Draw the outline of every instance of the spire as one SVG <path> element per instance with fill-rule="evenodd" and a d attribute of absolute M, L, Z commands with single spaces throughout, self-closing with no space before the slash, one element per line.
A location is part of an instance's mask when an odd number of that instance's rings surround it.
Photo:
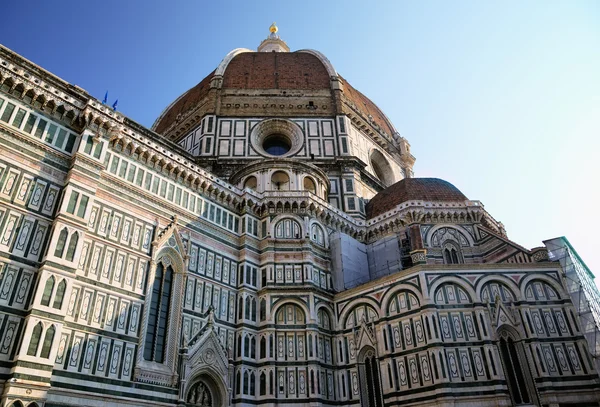
<path fill-rule="evenodd" d="M 274 21 L 269 28 L 270 33 L 268 37 L 262 41 L 258 48 L 258 52 L 289 52 L 289 48 L 285 42 L 277 35 L 278 27 Z"/>

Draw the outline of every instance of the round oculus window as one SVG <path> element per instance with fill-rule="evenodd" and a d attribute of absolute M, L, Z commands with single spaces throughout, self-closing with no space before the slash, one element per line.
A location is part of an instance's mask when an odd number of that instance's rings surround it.
<path fill-rule="evenodd" d="M 288 137 L 281 134 L 272 134 L 265 138 L 262 146 L 265 152 L 271 155 L 276 156 L 280 156 L 284 155 L 290 151 L 291 147 L 291 143 Z"/>

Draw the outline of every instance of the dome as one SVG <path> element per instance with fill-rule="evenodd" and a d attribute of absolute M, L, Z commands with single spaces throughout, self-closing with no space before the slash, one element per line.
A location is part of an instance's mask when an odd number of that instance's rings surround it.
<path fill-rule="evenodd" d="M 444 180 L 436 178 L 406 178 L 392 185 L 375 195 L 369 202 L 366 207 L 367 218 L 373 218 L 382 214 L 394 208 L 398 205 L 404 202 L 418 200 L 429 202 L 454 202 L 458 201 L 462 202 L 468 199 L 461 191 L 452 184 Z"/>
<path fill-rule="evenodd" d="M 272 108 L 272 100 L 268 101 L 269 108 L 261 112 L 266 116 L 330 115 L 345 114 L 361 117 L 363 122 L 372 124 L 375 128 L 391 137 L 396 131 L 383 112 L 368 98 L 349 84 L 346 80 L 339 76 L 327 58 L 317 51 L 311 50 L 303 50 L 292 52 L 255 52 L 245 49 L 237 49 L 232 51 L 223 59 L 218 68 L 168 106 L 151 128 L 158 133 L 174 141 L 196 126 L 205 114 L 214 114 L 220 110 L 218 105 L 226 103 L 220 95 L 226 96 L 234 92 L 246 98 L 257 106 L 267 106 L 267 98 L 274 96 L 281 97 L 304 97 L 307 108 L 299 112 L 295 110 L 299 105 L 290 101 L 284 106 L 279 100 L 276 108 Z M 257 116 L 255 110 L 247 115 Z M 314 99 L 315 105 L 308 102 Z M 235 114 L 244 116 L 244 112 Z"/>

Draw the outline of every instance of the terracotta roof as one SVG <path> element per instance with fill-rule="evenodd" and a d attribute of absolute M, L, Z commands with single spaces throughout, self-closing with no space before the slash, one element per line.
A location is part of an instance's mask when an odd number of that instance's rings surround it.
<path fill-rule="evenodd" d="M 371 199 L 366 207 L 366 213 L 368 219 L 378 216 L 394 208 L 405 201 L 418 200 L 429 202 L 449 202 L 464 201 L 468 199 L 462 192 L 449 182 L 436 178 L 406 178 L 392 185 L 380 192 Z"/>
<path fill-rule="evenodd" d="M 344 78 L 340 76 L 344 84 L 344 95 L 361 111 L 367 115 L 371 115 L 374 121 L 391 137 L 395 132 L 392 125 L 388 121 L 385 115 L 370 99 L 350 85 Z"/>
<path fill-rule="evenodd" d="M 249 52 L 236 55 L 228 65 L 223 76 L 223 88 L 246 89 L 327 89 L 331 86 L 329 75 L 324 65 L 316 56 L 303 52 L 282 53 L 272 52 Z"/>
<path fill-rule="evenodd" d="M 331 86 L 330 75 L 324 63 L 316 56 L 307 52 L 244 52 L 235 56 L 228 64 L 223 75 L 222 89 L 254 89 L 329 90 Z M 170 106 L 166 110 L 153 129 L 158 133 L 163 134 L 176 120 L 179 114 L 184 114 L 196 106 L 208 95 L 210 88 L 210 83 L 216 71 L 214 71 L 199 83 L 184 94 Z M 354 88 L 340 76 L 344 84 L 344 97 L 357 107 L 365 116 L 371 115 L 374 122 L 390 136 L 394 133 L 393 127 L 382 112 L 370 99 Z"/>
<path fill-rule="evenodd" d="M 188 110 L 195 107 L 199 102 L 207 96 L 210 89 L 210 83 L 214 75 L 215 71 L 213 71 L 199 83 L 185 93 L 171 106 L 167 110 L 154 129 L 158 133 L 162 134 L 176 119 L 179 114 L 183 114 Z"/>

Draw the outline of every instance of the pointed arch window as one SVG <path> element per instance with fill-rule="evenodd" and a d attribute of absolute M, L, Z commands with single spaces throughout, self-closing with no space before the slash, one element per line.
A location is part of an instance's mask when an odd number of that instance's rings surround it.
<path fill-rule="evenodd" d="M 66 256 L 66 260 L 69 261 L 73 261 L 78 242 L 79 238 L 79 236 L 78 232 L 76 232 L 71 236 L 67 250 Z"/>
<path fill-rule="evenodd" d="M 266 356 L 266 340 L 264 336 L 260 338 L 260 346 L 259 357 L 261 358 L 265 358 Z"/>
<path fill-rule="evenodd" d="M 57 288 L 52 307 L 56 309 L 61 309 L 66 289 L 66 282 L 64 278 L 58 285 Z"/>
<path fill-rule="evenodd" d="M 43 330 L 41 322 L 39 322 L 34 328 L 31 336 L 29 346 L 27 351 L 27 355 L 32 356 L 36 356 L 41 338 L 42 330 Z"/>
<path fill-rule="evenodd" d="M 62 258 L 68 235 L 68 231 L 67 228 L 63 228 L 60 233 L 59 236 L 55 250 L 54 255 L 55 257 Z"/>
<path fill-rule="evenodd" d="M 151 295 L 151 299 L 147 329 L 144 350 L 144 359 L 150 361 L 155 361 L 163 364 L 167 340 L 167 333 L 168 317 L 173 279 L 173 271 L 171 266 L 165 267 L 161 261 L 157 266 Z"/>
<path fill-rule="evenodd" d="M 266 395 L 266 376 L 264 372 L 263 371 L 260 375 L 259 384 L 259 395 L 262 396 Z"/>
<path fill-rule="evenodd" d="M 365 347 L 359 355 L 359 372 L 361 384 L 361 405 L 367 407 L 383 407 L 382 394 L 380 380 L 379 364 L 376 357 L 374 349 L 370 347 Z"/>
<path fill-rule="evenodd" d="M 47 279 L 44 289 L 41 301 L 41 305 L 45 306 L 49 306 L 55 283 L 55 279 L 53 275 L 51 277 Z"/>
<path fill-rule="evenodd" d="M 462 263 L 462 256 L 459 248 L 455 244 L 450 242 L 446 242 L 442 247 L 443 257 L 445 264 L 458 264 Z"/>
<path fill-rule="evenodd" d="M 533 400 L 536 396 L 534 381 L 531 375 L 525 354 L 521 343 L 515 340 L 515 335 L 510 334 L 507 329 L 502 329 L 499 333 L 500 338 L 499 345 L 502 361 L 509 390 L 511 397 L 516 405 L 528 405 L 533 404 L 538 405 L 537 400 Z"/>
<path fill-rule="evenodd" d="M 48 328 L 45 335 L 43 344 L 40 356 L 42 358 L 49 358 L 55 334 L 55 329 L 53 324 L 50 328 Z"/>

